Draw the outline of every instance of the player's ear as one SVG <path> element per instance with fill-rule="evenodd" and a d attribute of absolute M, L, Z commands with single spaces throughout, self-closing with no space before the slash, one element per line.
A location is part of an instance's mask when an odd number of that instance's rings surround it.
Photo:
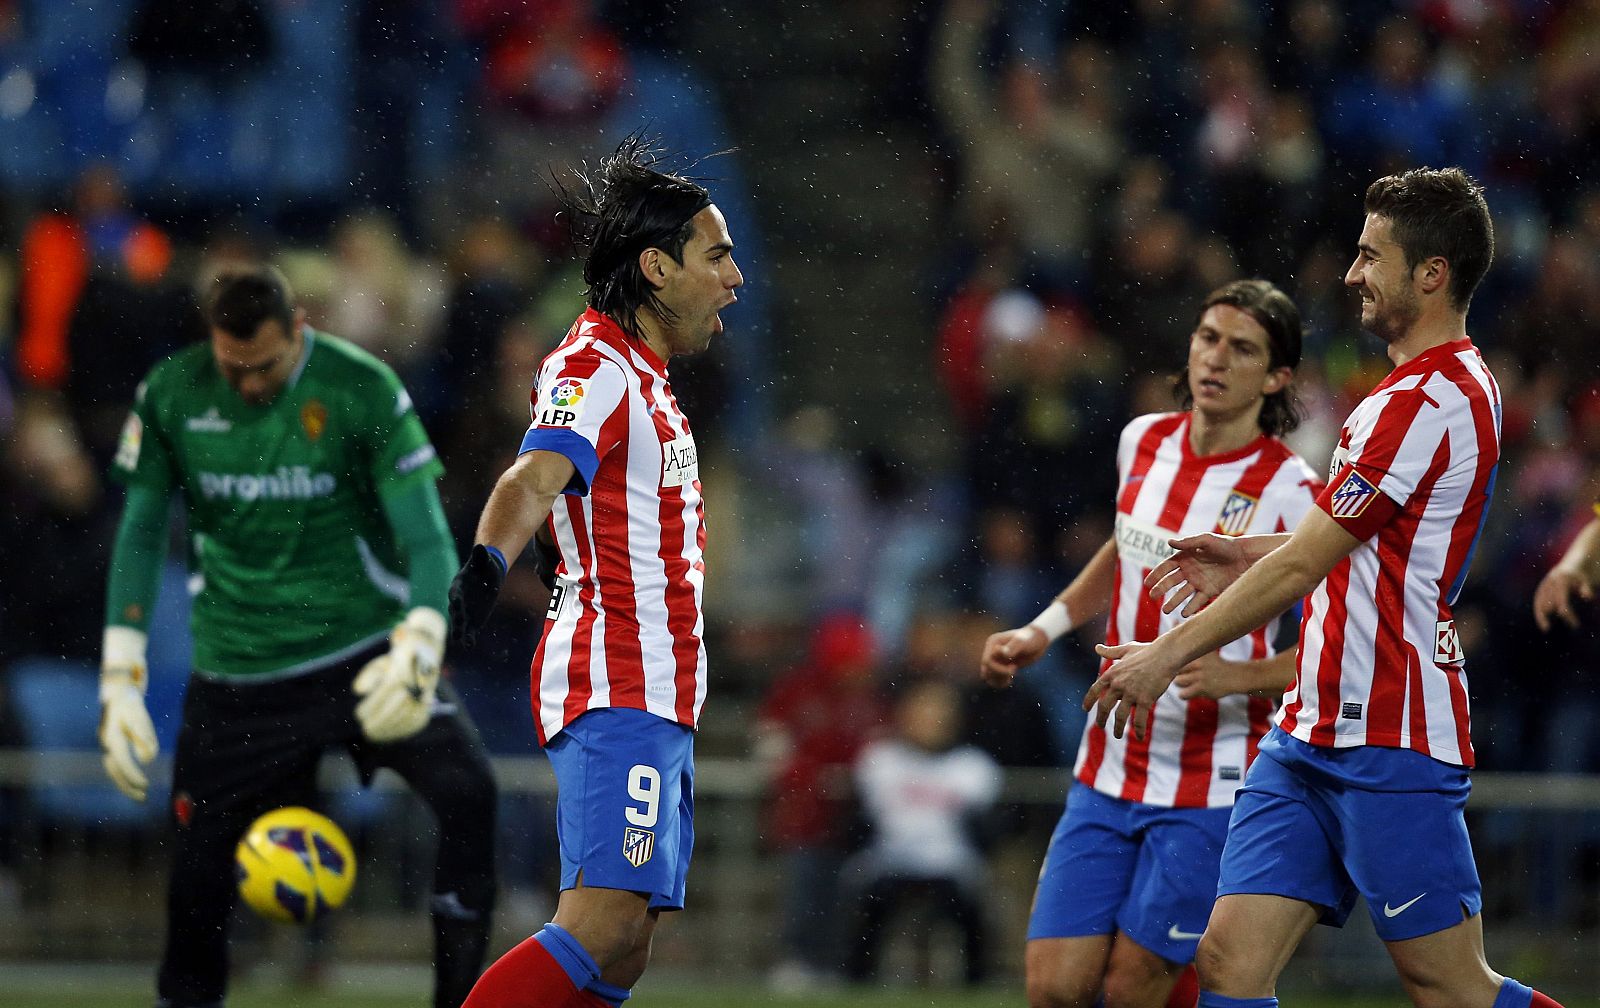
<path fill-rule="evenodd" d="M 664 258 L 660 248 L 650 247 L 642 251 L 639 256 L 639 268 L 647 283 L 658 289 L 666 285 L 666 276 Z"/>
<path fill-rule="evenodd" d="M 1449 263 L 1443 256 L 1432 256 L 1418 263 L 1414 275 L 1425 294 L 1432 294 L 1438 291 L 1448 283 L 1449 275 Z"/>
<path fill-rule="evenodd" d="M 1293 369 L 1286 367 L 1281 367 L 1269 371 L 1264 381 L 1263 390 L 1263 395 L 1272 395 L 1286 388 L 1293 381 Z"/>
<path fill-rule="evenodd" d="M 306 322 L 306 311 L 301 307 L 295 307 L 293 315 L 291 337 L 295 333 L 299 332 L 304 326 Z"/>

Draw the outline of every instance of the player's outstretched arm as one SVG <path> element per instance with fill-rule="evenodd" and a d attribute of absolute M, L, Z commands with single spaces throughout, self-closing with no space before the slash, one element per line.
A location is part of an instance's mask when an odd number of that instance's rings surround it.
<path fill-rule="evenodd" d="M 1147 644 L 1097 645 L 1096 652 L 1114 662 L 1085 695 L 1084 710 L 1095 710 L 1101 726 L 1114 717 L 1113 733 L 1121 738 L 1131 717 L 1141 738 L 1152 705 L 1187 664 L 1266 623 L 1315 588 L 1340 560 L 1355 550 L 1362 542 L 1320 509 L 1312 509 L 1285 545 L 1270 551 L 1213 601 L 1206 609 Z"/>
<path fill-rule="evenodd" d="M 1003 688 L 1009 686 L 1019 670 L 1037 660 L 1053 641 L 1079 625 L 1099 617 L 1109 605 L 1115 579 L 1116 543 L 1113 538 L 1099 549 L 1074 580 L 1029 625 L 992 634 L 985 643 L 980 659 L 980 676 L 990 687 Z"/>
<path fill-rule="evenodd" d="M 1163 600 L 1162 612 L 1170 613 L 1182 605 L 1184 618 L 1192 616 L 1241 577 L 1250 566 L 1289 540 L 1289 533 L 1231 537 L 1208 533 L 1168 540 L 1176 552 L 1149 572 L 1144 582 L 1152 599 Z"/>
<path fill-rule="evenodd" d="M 1290 649 L 1268 658 L 1244 661 L 1224 660 L 1217 651 L 1191 662 L 1181 670 L 1174 680 L 1184 700 L 1199 698 L 1216 699 L 1239 694 L 1271 698 L 1279 698 L 1293 680 L 1296 666 L 1296 649 Z"/>
<path fill-rule="evenodd" d="M 556 452 L 537 449 L 523 453 L 500 477 L 480 517 L 472 550 L 449 589 L 449 608 L 452 639 L 470 646 L 492 609 L 510 564 L 524 550 L 540 524 L 548 518 L 555 501 L 571 482 L 576 470 L 571 460 Z"/>
<path fill-rule="evenodd" d="M 1593 602 L 1596 585 L 1600 580 L 1600 515 L 1584 527 L 1558 563 L 1544 576 L 1536 590 L 1533 603 L 1534 616 L 1541 631 L 1548 633 L 1554 625 L 1553 618 L 1558 618 L 1569 627 L 1576 628 L 1580 621 L 1575 601 Z"/>

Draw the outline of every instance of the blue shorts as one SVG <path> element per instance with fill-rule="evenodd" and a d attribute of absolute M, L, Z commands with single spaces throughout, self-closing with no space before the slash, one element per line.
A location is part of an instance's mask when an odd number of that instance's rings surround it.
<path fill-rule="evenodd" d="M 1230 816 L 1229 808 L 1173 808 L 1142 804 L 1108 796 L 1076 781 L 1045 857 L 1030 919 L 1028 939 L 1108 935 L 1119 930 L 1153 954 L 1174 963 L 1192 963 L 1215 899 L 1218 867 Z"/>
<path fill-rule="evenodd" d="M 1364 896 L 1378 935 L 1387 942 L 1415 938 L 1452 927 L 1481 909 L 1481 888 L 1463 815 L 1471 784 L 1468 771 L 1411 750 L 1368 746 L 1339 749 L 1313 746 L 1274 728 L 1268 733 L 1237 797 L 1222 865 L 1218 894 L 1273 894 L 1323 907 L 1322 923 L 1342 927 L 1359 895 Z"/>
<path fill-rule="evenodd" d="M 557 828 L 562 868 L 561 889 L 575 888 L 581 870 L 584 886 L 646 893 L 652 909 L 677 910 L 684 906 L 687 872 L 693 848 L 693 732 L 687 727 L 637 709 L 605 708 L 588 711 L 564 728 L 545 748 L 557 780 Z"/>

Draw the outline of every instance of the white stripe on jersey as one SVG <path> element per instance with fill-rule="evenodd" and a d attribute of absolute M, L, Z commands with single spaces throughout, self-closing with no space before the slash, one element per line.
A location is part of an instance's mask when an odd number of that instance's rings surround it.
<path fill-rule="evenodd" d="M 543 431 L 556 438 L 570 432 L 584 438 L 599 460 L 586 495 L 564 494 L 552 510 L 552 531 L 562 558 L 556 598 L 532 667 L 541 742 L 546 742 L 585 710 L 606 707 L 639 708 L 693 728 L 706 695 L 706 664 L 703 642 L 704 520 L 696 451 L 691 430 L 671 391 L 663 364 L 592 309 L 578 320 L 565 342 L 542 363 L 534 396 L 532 439 Z M 540 395 L 563 381 L 581 388 L 582 407 L 555 418 L 565 423 L 541 424 Z"/>
<path fill-rule="evenodd" d="M 1160 602 L 1149 598 L 1143 584 L 1145 573 L 1171 552 L 1167 539 L 1220 529 L 1234 534 L 1279 532 L 1294 528 L 1313 503 L 1319 484 L 1313 471 L 1278 440 L 1263 436 L 1239 451 L 1201 458 L 1190 451 L 1188 413 L 1144 415 L 1123 429 L 1118 452 L 1117 565 L 1108 642 L 1148 641 L 1178 623 L 1179 615 L 1160 613 Z M 1076 778 L 1104 794 L 1153 805 L 1187 807 L 1228 807 L 1269 721 L 1272 701 L 1242 696 L 1187 702 L 1173 685 L 1154 707 L 1147 740 L 1117 739 L 1089 719 L 1075 765 Z M 1229 660 L 1259 659 L 1273 655 L 1278 622 L 1227 645 L 1221 652 Z"/>
<path fill-rule="evenodd" d="M 1354 409 L 1344 426 L 1333 462 L 1335 472 L 1353 465 L 1401 508 L 1389 522 L 1336 567 L 1310 597 L 1296 682 L 1278 718 L 1283 728 L 1302 740 L 1323 746 L 1377 745 L 1413 749 L 1454 765 L 1473 765 L 1465 671 L 1450 609 L 1480 529 L 1499 456 L 1501 404 L 1498 387 L 1470 340 L 1434 347 L 1398 368 Z"/>

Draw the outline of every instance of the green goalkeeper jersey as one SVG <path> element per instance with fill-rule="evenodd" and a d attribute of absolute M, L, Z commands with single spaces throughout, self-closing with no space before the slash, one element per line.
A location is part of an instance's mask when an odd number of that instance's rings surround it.
<path fill-rule="evenodd" d="M 250 405 L 220 375 L 208 344 L 193 345 L 158 364 L 140 386 L 113 464 L 113 475 L 126 483 L 183 495 L 192 544 L 194 665 L 197 673 L 213 676 L 258 678 L 290 675 L 332 663 L 383 638 L 402 617 L 407 603 L 407 572 L 380 502 L 380 491 L 406 481 L 435 479 L 444 471 L 399 379 L 386 365 L 351 343 L 307 327 L 299 368 L 269 405 Z"/>

